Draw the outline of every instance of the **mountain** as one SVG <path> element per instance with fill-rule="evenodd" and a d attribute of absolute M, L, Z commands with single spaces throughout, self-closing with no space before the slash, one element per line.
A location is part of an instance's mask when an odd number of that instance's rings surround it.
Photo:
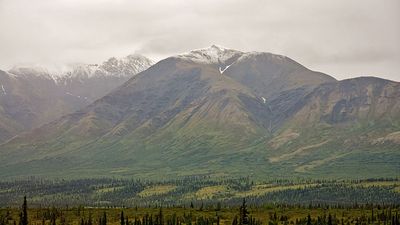
<path fill-rule="evenodd" d="M 266 148 L 272 150 L 267 159 L 276 167 L 284 167 L 298 174 L 306 174 L 310 176 L 333 177 L 348 177 L 357 178 L 398 176 L 400 169 L 399 165 L 400 153 L 400 83 L 373 77 L 361 77 L 342 81 L 323 84 L 319 86 L 299 101 L 296 105 L 283 111 L 284 114 L 293 112 L 285 124 L 267 144 Z"/>
<path fill-rule="evenodd" d="M 86 107 L 36 129 L 32 132 L 21 135 L 0 146 L 0 168 L 4 177 L 42 176 L 84 177 L 105 176 L 159 178 L 167 176 L 180 176 L 206 174 L 212 176 L 222 176 L 283 177 L 353 178 L 366 177 L 397 176 L 399 171 L 400 83 L 375 78 L 365 77 L 339 81 L 325 74 L 311 71 L 288 57 L 269 53 L 237 51 L 216 46 L 212 46 L 165 59 L 138 74 L 110 93 Z"/>
<path fill-rule="evenodd" d="M 113 57 L 99 65 L 97 64 L 87 64 L 75 65 L 72 70 L 55 79 L 56 83 L 64 89 L 69 95 L 87 98 L 91 102 L 103 96 L 115 88 L 121 85 L 129 79 L 140 72 L 145 70 L 154 64 L 151 60 L 141 55 L 135 54 L 119 59 Z"/>
<path fill-rule="evenodd" d="M 115 88 L 121 85 L 134 75 L 150 67 L 153 63 L 148 59 L 139 55 L 130 55 L 121 59 L 111 58 L 100 65 L 74 65 L 71 70 L 62 74 L 53 74 L 48 72 L 45 68 L 17 66 L 9 71 L 0 71 L 0 142 L 4 141 L 24 131 L 28 131 L 88 105 L 95 100 L 103 96 Z"/>

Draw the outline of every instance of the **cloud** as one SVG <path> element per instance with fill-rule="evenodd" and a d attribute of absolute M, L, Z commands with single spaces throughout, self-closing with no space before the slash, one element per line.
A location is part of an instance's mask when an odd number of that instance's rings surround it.
<path fill-rule="evenodd" d="M 283 0 L 279 1 L 265 0 L 171 0 L 167 1 L 161 0 L 136 1 L 132 0 L 0 0 L 0 68 L 8 68 L 15 64 L 31 62 L 47 65 L 81 62 L 100 62 L 111 56 L 123 56 L 136 51 L 157 59 L 199 48 L 215 44 L 246 51 L 266 51 L 286 55 L 315 70 L 322 70 L 339 78 L 344 78 L 364 74 L 380 76 L 400 81 L 399 67 L 400 57 L 400 2 L 396 0 L 352 0 L 323 1 L 317 0 Z"/>

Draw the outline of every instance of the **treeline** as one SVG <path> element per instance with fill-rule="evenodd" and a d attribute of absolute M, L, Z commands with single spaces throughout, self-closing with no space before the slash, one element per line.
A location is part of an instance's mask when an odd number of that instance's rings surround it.
<path fill-rule="evenodd" d="M 166 208 L 160 207 L 156 209 L 156 213 L 145 211 L 149 209 L 136 209 L 121 208 L 112 210 L 103 208 L 95 209 L 81 206 L 70 209 L 52 207 L 43 209 L 33 209 L 29 211 L 26 196 L 22 205 L 17 213 L 18 215 L 17 219 L 11 208 L 1 210 L 0 219 L 0 225 L 70 225 L 74 224 L 85 225 L 167 225 L 259 225 L 265 224 L 270 225 L 370 225 L 400 225 L 399 208 L 394 208 L 387 206 L 380 206 L 369 205 L 364 208 L 370 210 L 359 210 L 362 208 L 347 208 L 345 207 L 341 210 L 334 208 L 328 210 L 309 206 L 310 208 L 306 210 L 302 210 L 294 207 L 286 207 L 282 205 L 278 208 L 272 208 L 266 211 L 266 208 L 249 208 L 245 199 L 243 199 L 239 207 L 232 208 L 218 209 L 211 211 L 203 211 L 203 209 L 195 209 L 193 205 L 187 209 L 181 207 L 175 208 Z M 168 210 L 169 214 L 165 215 L 164 210 Z M 142 210 L 146 213 L 138 213 L 138 210 Z M 28 215 L 29 212 L 35 215 Z M 135 214 L 131 213 L 133 209 Z"/>
<path fill-rule="evenodd" d="M 48 180 L 31 178 L 27 180 L 0 182 L 0 207 L 17 206 L 19 201 L 24 195 L 37 197 L 32 204 L 36 206 L 73 206 L 82 205 L 98 207 L 128 206 L 126 207 L 165 205 L 163 206 L 187 205 L 191 202 L 197 205 L 212 206 L 219 202 L 227 206 L 234 206 L 240 204 L 243 195 L 236 196 L 232 193 L 241 193 L 251 192 L 254 187 L 265 185 L 272 187 L 280 187 L 271 192 L 257 193 L 256 197 L 247 196 L 250 205 L 263 205 L 267 203 L 301 205 L 343 205 L 366 204 L 400 204 L 400 193 L 395 191 L 395 184 L 400 185 L 399 179 L 377 179 L 344 181 L 328 180 L 310 180 L 306 179 L 288 180 L 271 180 L 263 182 L 256 182 L 247 177 L 235 179 L 218 179 L 205 176 L 193 176 L 180 179 L 164 181 L 155 181 L 135 179 L 129 180 L 104 178 L 100 179 L 58 180 Z M 204 188 L 222 186 L 231 192 L 206 198 L 187 198 L 188 194 L 193 194 Z M 148 188 L 167 185 L 175 187 L 167 192 L 144 196 L 139 194 Z M 374 185 L 362 186 L 366 182 L 390 182 L 394 185 Z"/>

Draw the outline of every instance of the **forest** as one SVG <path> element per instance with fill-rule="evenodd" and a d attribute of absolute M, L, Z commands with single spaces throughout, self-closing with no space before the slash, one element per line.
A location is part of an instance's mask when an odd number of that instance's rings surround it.
<path fill-rule="evenodd" d="M 222 224 L 237 225 L 260 225 L 264 224 L 273 225 L 347 225 L 353 224 L 358 225 L 368 224 L 400 225 L 399 210 L 399 205 L 377 205 L 371 204 L 346 206 L 340 205 L 333 207 L 328 206 L 274 205 L 255 206 L 247 203 L 245 198 L 242 199 L 242 203 L 236 206 L 224 206 L 220 204 L 204 206 L 191 203 L 188 207 L 184 206 L 166 207 L 135 207 L 131 208 L 125 207 L 109 207 L 103 208 L 78 206 L 74 207 L 29 207 L 28 200 L 24 197 L 23 204 L 19 207 L 12 208 L 8 207 L 0 209 L 0 225 L 108 225 L 180 225 L 184 224 L 191 225 L 218 225 Z"/>
<path fill-rule="evenodd" d="M 371 204 L 382 205 L 400 205 L 400 182 L 397 178 L 385 179 L 351 180 L 309 180 L 305 179 L 289 180 L 280 180 L 274 179 L 262 181 L 252 180 L 248 177 L 231 179 L 220 179 L 203 176 L 194 176 L 180 179 L 160 181 L 133 179 L 129 180 L 123 179 L 102 178 L 96 179 L 64 180 L 49 180 L 34 178 L 24 180 L 4 181 L 0 182 L 0 207 L 19 207 L 22 198 L 26 195 L 32 207 L 76 207 L 82 205 L 88 207 L 144 207 L 149 208 L 162 206 L 164 207 L 189 206 L 193 204 L 197 206 L 211 207 L 220 204 L 226 207 L 233 207 L 241 204 L 244 197 L 250 205 L 259 207 L 267 204 L 273 205 L 320 206 L 336 207 L 338 205 L 347 206 Z"/>

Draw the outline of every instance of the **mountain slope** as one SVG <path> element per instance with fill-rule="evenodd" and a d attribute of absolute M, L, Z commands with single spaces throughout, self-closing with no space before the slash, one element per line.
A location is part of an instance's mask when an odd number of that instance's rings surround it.
<path fill-rule="evenodd" d="M 316 174 L 329 176 L 333 173 L 344 176 L 354 173 L 364 177 L 373 176 L 396 176 L 400 171 L 399 161 L 400 157 L 400 104 L 400 83 L 371 77 L 361 77 L 328 84 L 322 84 L 311 93 L 301 100 L 301 108 L 296 111 L 277 136 L 267 143 L 267 147 L 275 151 L 267 157 L 269 161 L 276 166 L 283 165 L 289 167 L 299 174 L 315 175 Z"/>
<path fill-rule="evenodd" d="M 34 67 L 15 67 L 8 72 L 0 71 L 0 142 L 4 141 L 23 131 L 27 131 L 82 108 L 111 91 L 113 89 L 121 85 L 135 74 L 148 68 L 152 63 L 149 59 L 138 55 L 131 55 L 122 59 L 112 58 L 100 65 L 80 65 L 74 66 L 70 72 L 56 76 L 49 73 L 46 69 Z"/>
<path fill-rule="evenodd" d="M 64 96 L 60 93 L 51 77 L 44 73 L 39 76 L 23 76 L 22 73 L 18 75 L 2 71 L 0 71 L 0 82 L 2 90 L 0 97 L 0 121 L 7 121 L 7 126 L 1 125 L 0 130 L 3 130 L 0 135 L 0 141 L 3 141 L 15 135 L 20 132 L 31 129 L 42 124 L 47 121 L 55 118 L 64 111 L 69 112 L 74 109 L 73 104 L 69 105 L 68 106 L 67 99 L 63 99 Z M 76 106 L 83 106 L 82 102 L 76 102 Z"/>
<path fill-rule="evenodd" d="M 399 121 L 399 83 L 373 78 L 363 78 L 338 81 L 327 75 L 309 70 L 289 58 L 268 53 L 248 53 L 212 46 L 163 60 L 136 76 L 114 91 L 79 111 L 52 122 L 30 133 L 21 135 L 2 145 L 0 165 L 5 177 L 34 175 L 81 177 L 90 176 L 123 176 L 162 177 L 166 175 L 179 175 L 208 174 L 218 176 L 227 175 L 278 176 L 351 177 L 364 176 L 367 168 L 376 168 L 383 160 L 388 160 L 385 167 L 368 175 L 376 176 L 396 174 L 399 166 L 394 162 L 399 159 L 397 136 Z M 347 172 L 340 168 L 355 169 L 350 167 L 356 161 L 362 170 Z M 361 135 L 367 135 L 369 143 L 357 138 Z M 377 149 L 383 149 L 379 159 Z"/>

